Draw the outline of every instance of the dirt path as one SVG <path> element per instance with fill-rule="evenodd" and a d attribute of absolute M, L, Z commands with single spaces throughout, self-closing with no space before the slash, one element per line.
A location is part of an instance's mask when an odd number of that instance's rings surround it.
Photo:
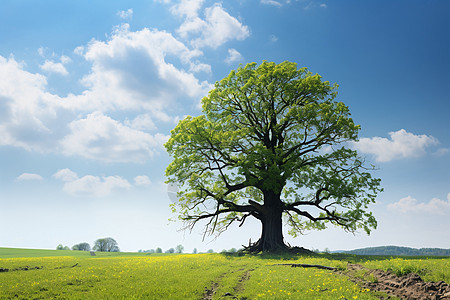
<path fill-rule="evenodd" d="M 243 291 L 245 282 L 249 279 L 251 275 L 250 272 L 254 271 L 254 269 L 250 269 L 246 271 L 242 274 L 242 275 L 237 284 L 234 288 L 234 292 L 237 293 L 239 293 Z"/>
<path fill-rule="evenodd" d="M 211 300 L 216 292 L 220 285 L 219 283 L 221 280 L 227 273 L 222 273 L 216 280 L 216 281 L 211 282 L 211 286 L 208 288 L 209 287 L 205 287 L 205 289 L 202 300 Z"/>
<path fill-rule="evenodd" d="M 403 299 L 414 300 L 431 300 L 450 299 L 450 285 L 442 281 L 438 282 L 425 282 L 416 274 L 412 273 L 405 276 L 399 277 L 392 273 L 377 269 L 373 270 L 368 269 L 358 264 L 348 264 L 348 271 L 343 274 L 347 275 L 352 280 L 373 291 L 380 291 Z M 362 279 L 360 274 L 364 274 Z"/>
<path fill-rule="evenodd" d="M 237 272 L 243 272 L 235 286 L 230 289 L 234 293 L 227 292 L 219 297 L 223 298 L 236 299 L 238 298 L 234 295 L 243 291 L 245 282 L 250 278 L 251 274 L 250 273 L 255 269 L 250 269 L 246 270 L 242 269 L 238 269 L 240 270 L 230 272 L 232 273 Z M 202 300 L 211 300 L 214 296 L 221 285 L 222 278 L 229 273 L 222 273 L 216 280 L 212 282 L 210 287 L 205 287 L 205 289 Z"/>

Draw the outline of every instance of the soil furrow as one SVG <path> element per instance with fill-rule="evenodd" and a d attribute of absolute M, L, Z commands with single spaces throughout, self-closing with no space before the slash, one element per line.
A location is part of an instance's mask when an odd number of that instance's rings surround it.
<path fill-rule="evenodd" d="M 348 264 L 348 271 L 343 273 L 348 276 L 351 280 L 358 283 L 364 287 L 374 291 L 380 291 L 403 299 L 416 300 L 431 300 L 450 299 L 450 285 L 442 281 L 438 282 L 424 282 L 418 274 L 412 273 L 400 277 L 390 272 L 377 269 L 374 270 L 366 268 L 358 264 Z M 364 278 L 355 274 L 362 271 L 364 274 Z"/>

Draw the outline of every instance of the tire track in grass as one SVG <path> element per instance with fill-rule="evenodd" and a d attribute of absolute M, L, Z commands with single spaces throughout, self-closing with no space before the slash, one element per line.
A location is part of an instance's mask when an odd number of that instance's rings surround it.
<path fill-rule="evenodd" d="M 256 269 L 249 269 L 244 272 L 243 273 L 241 277 L 238 281 L 237 285 L 233 288 L 235 294 L 239 294 L 239 293 L 243 292 L 244 288 L 245 282 L 250 279 L 251 275 L 250 273 Z"/>
<path fill-rule="evenodd" d="M 212 282 L 210 287 L 205 287 L 205 292 L 203 296 L 202 300 L 219 299 L 246 299 L 237 296 L 244 291 L 244 286 L 247 280 L 249 280 L 251 276 L 251 272 L 255 270 L 254 268 L 248 269 L 241 269 L 243 268 L 237 270 L 226 273 L 221 274 L 216 280 Z M 231 285 L 225 281 L 230 281 L 229 279 L 224 281 L 225 276 L 229 275 L 234 277 L 237 272 L 243 272 L 237 277 L 237 281 L 234 281 Z M 219 289 L 221 289 L 220 295 L 216 295 Z"/>
<path fill-rule="evenodd" d="M 212 281 L 210 287 L 205 287 L 204 293 L 202 298 L 200 299 L 203 300 L 212 300 L 214 295 L 219 287 L 220 285 L 220 283 L 223 277 L 228 274 L 226 271 L 224 274 L 223 272 L 220 276 L 219 275 L 215 281 Z"/>

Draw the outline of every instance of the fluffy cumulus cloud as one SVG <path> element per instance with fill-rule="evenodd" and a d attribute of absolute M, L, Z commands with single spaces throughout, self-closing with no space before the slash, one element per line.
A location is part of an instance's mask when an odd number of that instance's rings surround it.
<path fill-rule="evenodd" d="M 38 51 L 41 60 L 39 73 L 28 72 L 26 64 L 15 60 L 13 56 L 7 58 L 0 56 L 0 146 L 20 147 L 29 151 L 61 154 L 111 162 L 144 162 L 159 150 L 168 137 L 158 132 L 160 128 L 179 120 L 179 107 L 187 104 L 194 108 L 213 86 L 207 81 L 200 81 L 198 73 L 211 73 L 211 66 L 201 61 L 203 57 L 202 47 L 216 48 L 231 40 L 241 40 L 249 36 L 249 29 L 230 14 L 219 4 L 204 8 L 204 0 L 184 0 L 180 1 L 159 1 L 170 5 L 172 13 L 183 20 L 177 36 L 162 30 L 145 28 L 133 32 L 126 23 L 116 27 L 106 40 L 92 39 L 87 45 L 81 45 L 74 50 L 74 55 L 90 64 L 90 70 L 82 77 L 83 91 L 62 96 L 52 93 L 47 80 L 51 74 L 68 75 L 67 64 L 74 63 L 70 57 L 51 54 L 47 48 L 41 47 Z M 237 50 L 230 49 L 228 63 L 242 59 Z M 133 10 L 118 11 L 119 18 L 131 18 Z"/>
<path fill-rule="evenodd" d="M 199 51 L 189 49 L 169 33 L 145 28 L 139 31 L 130 32 L 128 24 L 124 24 L 117 28 L 109 41 L 92 41 L 86 50 L 84 56 L 86 60 L 92 63 L 92 72 L 83 78 L 83 83 L 89 88 L 81 95 L 72 96 L 66 104 L 80 109 L 93 109 L 105 111 L 130 109 L 135 110 L 142 109 L 152 111 L 159 111 L 169 108 L 176 100 L 201 99 L 213 86 L 205 81 L 201 82 L 191 73 L 182 69 L 167 61 L 168 56 L 178 58 L 176 62 L 189 68 L 198 69 L 205 68 L 193 59 L 203 54 Z"/>
<path fill-rule="evenodd" d="M 441 215 L 447 215 L 450 211 L 450 192 L 447 196 L 447 201 L 436 198 L 431 199 L 429 202 L 420 202 L 416 199 L 409 196 L 401 199 L 397 202 L 388 205 L 389 208 L 395 210 L 405 213 L 411 212 L 424 213 L 434 214 Z"/>
<path fill-rule="evenodd" d="M 225 60 L 226 63 L 229 64 L 229 65 L 243 60 L 243 56 L 236 50 L 232 48 L 228 50 L 228 55 L 226 59 Z"/>
<path fill-rule="evenodd" d="M 205 19 L 202 27 L 201 36 L 198 38 L 193 40 L 192 44 L 197 47 L 203 47 L 207 46 L 214 49 L 231 40 L 243 40 L 249 36 L 250 32 L 247 26 L 244 25 L 226 12 L 220 4 L 216 4 L 213 6 L 205 9 Z"/>
<path fill-rule="evenodd" d="M 131 188 L 131 184 L 125 179 L 119 176 L 108 176 L 100 177 L 91 175 L 87 175 L 79 178 L 77 174 L 69 169 L 61 169 L 52 176 L 63 181 L 64 181 L 63 190 L 67 193 L 74 196 L 102 197 L 107 196 L 118 190 L 126 190 Z"/>
<path fill-rule="evenodd" d="M 18 181 L 24 181 L 35 180 L 39 180 L 37 181 L 43 180 L 43 177 L 38 174 L 32 173 L 24 173 L 20 175 L 15 179 Z"/>
<path fill-rule="evenodd" d="M 61 98 L 46 91 L 47 87 L 47 79 L 44 75 L 31 73 L 24 70 L 25 64 L 17 61 L 13 57 L 5 58 L 0 55 L 0 146 L 5 145 L 25 148 L 26 150 L 33 151 L 45 152 L 48 147 L 54 147 L 54 137 L 58 132 L 61 126 L 54 126 L 58 121 L 58 104 L 61 100 Z M 61 120 L 65 117 L 61 115 Z"/>
<path fill-rule="evenodd" d="M 56 61 L 46 59 L 44 63 L 40 65 L 40 68 L 44 71 L 48 73 L 54 73 L 59 74 L 64 76 L 69 74 L 65 66 L 66 64 L 71 62 L 72 60 L 67 56 L 64 55 L 60 57 L 60 62 L 54 62 Z M 43 48 L 39 48 L 38 51 L 41 56 L 45 55 Z"/>
<path fill-rule="evenodd" d="M 58 63 L 53 61 L 47 60 L 39 67 L 43 70 L 47 72 L 53 73 L 57 73 L 63 75 L 67 75 L 68 73 L 63 63 Z"/>
<path fill-rule="evenodd" d="M 191 71 L 184 70 L 208 71 L 210 67 L 193 60 L 202 55 L 200 51 L 190 49 L 167 32 L 147 29 L 131 33 L 126 24 L 115 30 L 108 41 L 93 40 L 85 47 L 78 48 L 77 53 L 93 64 L 91 72 L 82 79 L 87 89 L 78 95 L 70 94 L 64 98 L 47 91 L 47 77 L 43 74 L 27 72 L 25 63 L 18 62 L 12 57 L 7 58 L 0 56 L 0 146 L 5 145 L 25 148 L 30 151 L 62 153 L 107 161 L 128 162 L 141 162 L 151 157 L 154 152 L 159 150 L 166 137 L 162 134 L 149 135 L 147 131 L 157 131 L 156 122 L 171 123 L 178 119 L 178 115 L 172 115 L 171 108 L 181 101 L 191 101 L 195 105 L 213 86 L 207 82 L 200 82 Z M 119 110 L 127 115 L 126 120 L 114 120 L 108 115 Z M 63 65 L 72 61 L 68 56 L 61 56 L 59 64 Z M 167 55 L 177 62 L 178 67 L 166 60 Z M 48 60 L 40 68 L 51 70 Z M 83 138 L 84 133 L 89 139 Z M 85 126 L 92 126 L 92 130 Z"/>
<path fill-rule="evenodd" d="M 174 5 L 170 8 L 171 12 L 176 15 L 189 18 L 194 18 L 198 16 L 198 12 L 202 6 L 204 2 L 204 0 L 181 0 L 180 2 Z"/>
<path fill-rule="evenodd" d="M 119 176 L 109 176 L 100 178 L 100 177 L 89 175 L 87 175 L 74 181 L 68 182 L 64 184 L 63 190 L 68 193 L 72 195 L 79 196 L 92 196 L 99 197 L 106 196 L 110 195 L 113 191 L 123 189 L 128 189 L 131 187 L 130 183 L 126 180 Z"/>
<path fill-rule="evenodd" d="M 137 186 L 143 186 L 150 185 L 151 183 L 151 181 L 148 176 L 142 175 L 138 176 L 137 175 L 134 179 L 134 184 Z"/>
<path fill-rule="evenodd" d="M 24 70 L 24 65 L 11 58 L 7 59 L 0 56 L 0 145 L 6 145 L 24 148 L 29 151 L 48 152 L 53 152 L 112 162 L 142 162 L 150 158 L 154 152 L 158 151 L 167 138 L 164 134 L 157 133 L 150 135 L 145 131 L 157 129 L 149 114 L 153 114 L 158 121 L 172 122 L 174 118 L 169 116 L 162 111 L 149 110 L 148 114 L 142 114 L 137 116 L 127 125 L 100 112 L 93 112 L 84 116 L 76 113 L 87 109 L 67 102 L 73 101 L 84 101 L 82 94 L 78 100 L 76 95 L 72 95 L 67 98 L 62 98 L 46 91 L 47 83 L 46 77 L 40 74 L 34 74 Z M 92 104 L 94 109 L 98 104 Z M 94 98 L 89 101 L 95 102 Z"/>
<path fill-rule="evenodd" d="M 416 135 L 405 130 L 403 129 L 398 131 L 389 133 L 391 139 L 379 137 L 367 138 L 362 138 L 357 142 L 353 144 L 356 149 L 364 153 L 375 155 L 377 162 L 386 162 L 397 159 L 412 157 L 418 157 L 426 154 L 426 148 L 430 146 L 436 145 L 439 143 L 437 139 L 431 136 L 423 135 Z"/>
<path fill-rule="evenodd" d="M 53 177 L 62 181 L 67 182 L 75 181 L 78 177 L 76 173 L 71 170 L 67 168 L 66 169 L 62 169 L 53 174 Z"/>
<path fill-rule="evenodd" d="M 172 12 L 177 15 L 185 17 L 185 21 L 180 26 L 177 31 L 180 36 L 184 38 L 190 38 L 190 44 L 196 48 L 209 47 L 215 49 L 227 42 L 233 40 L 243 40 L 250 35 L 249 28 L 232 16 L 223 8 L 221 4 L 217 3 L 210 7 L 204 9 L 204 18 L 199 17 L 199 11 L 204 1 L 198 0 L 185 0 L 172 7 Z"/>
<path fill-rule="evenodd" d="M 78 156 L 108 162 L 126 162 L 130 161 L 137 162 L 144 162 L 153 155 L 155 148 L 161 147 L 169 137 L 159 133 L 152 135 L 129 127 L 99 112 L 95 112 L 82 119 L 76 120 L 69 124 L 71 132 L 61 140 L 61 144 L 64 154 L 71 156 Z"/>

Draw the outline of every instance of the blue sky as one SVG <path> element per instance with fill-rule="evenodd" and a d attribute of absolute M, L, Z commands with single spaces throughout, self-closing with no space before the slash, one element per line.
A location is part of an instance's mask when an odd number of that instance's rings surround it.
<path fill-rule="evenodd" d="M 210 237 L 202 242 L 201 227 L 191 233 L 179 231 L 181 224 L 167 220 L 176 217 L 170 210 L 164 171 L 170 160 L 162 146 L 177 122 L 185 116 L 200 114 L 199 101 L 215 83 L 241 64 L 265 60 L 279 62 L 290 60 L 340 85 L 338 99 L 348 105 L 356 123 L 361 125 L 360 141 L 353 146 L 379 169 L 373 174 L 380 178 L 385 189 L 372 209 L 380 224 L 370 237 L 361 232 L 354 235 L 332 228 L 294 238 L 286 237 L 290 243 L 308 248 L 335 250 L 384 245 L 450 248 L 450 133 L 448 84 L 450 80 L 450 3 L 446 1 L 385 1 L 235 0 L 225 1 L 193 0 L 107 1 L 19 1 L 5 0 L 0 5 L 0 214 L 0 246 L 53 249 L 60 243 L 70 246 L 108 236 L 115 238 L 124 252 L 160 247 L 166 249 L 182 243 L 189 252 L 195 247 L 201 251 L 237 248 L 259 237 L 260 225 L 251 221 L 242 228 L 233 228 L 216 239 Z"/>

